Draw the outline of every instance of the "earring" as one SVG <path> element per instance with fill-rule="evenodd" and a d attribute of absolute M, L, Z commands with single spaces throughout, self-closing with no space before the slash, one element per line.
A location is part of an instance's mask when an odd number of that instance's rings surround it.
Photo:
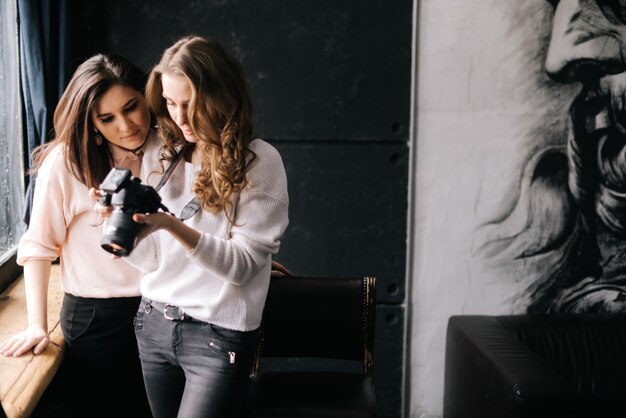
<path fill-rule="evenodd" d="M 95 142 L 97 146 L 98 146 L 102 145 L 103 141 L 102 137 L 99 132 L 100 131 L 95 131 Z"/>

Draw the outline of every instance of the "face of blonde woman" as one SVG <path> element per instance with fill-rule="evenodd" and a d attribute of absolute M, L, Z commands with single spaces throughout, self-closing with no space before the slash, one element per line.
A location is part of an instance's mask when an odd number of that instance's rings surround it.
<path fill-rule="evenodd" d="M 170 116 L 181 130 L 186 140 L 193 143 L 198 141 L 192 130 L 189 124 L 188 113 L 189 104 L 191 100 L 193 92 L 189 80 L 183 76 L 165 73 L 161 76 L 163 96 Z"/>
<path fill-rule="evenodd" d="M 91 115 L 94 126 L 106 140 L 115 145 L 128 150 L 134 150 L 143 145 L 150 129 L 150 114 L 143 94 L 130 87 L 117 84 L 108 89 L 99 99 L 93 109 Z"/>

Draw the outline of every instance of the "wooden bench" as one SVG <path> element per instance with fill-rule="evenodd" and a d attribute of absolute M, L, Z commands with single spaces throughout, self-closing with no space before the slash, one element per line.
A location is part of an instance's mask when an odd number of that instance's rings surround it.
<path fill-rule="evenodd" d="M 61 286 L 59 265 L 53 265 L 50 279 L 48 295 L 48 326 L 51 342 L 47 349 L 41 354 L 36 356 L 31 353 L 16 358 L 0 356 L 0 402 L 7 418 L 29 417 L 33 410 L 61 364 L 63 356 L 64 341 L 59 322 L 59 314 L 63 297 Z M 0 342 L 27 327 L 27 312 L 23 278 L 21 276 L 2 294 L 8 296 L 7 300 L 0 301 Z"/>

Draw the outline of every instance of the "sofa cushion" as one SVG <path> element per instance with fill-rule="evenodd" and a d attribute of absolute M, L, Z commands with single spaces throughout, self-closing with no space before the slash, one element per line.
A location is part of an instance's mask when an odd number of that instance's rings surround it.
<path fill-rule="evenodd" d="M 551 366 L 569 382 L 577 400 L 583 405 L 590 402 L 620 400 L 626 399 L 626 314 L 578 315 L 552 315 L 548 316 L 522 315 L 497 317 L 499 321 L 506 327 L 525 345 Z"/>

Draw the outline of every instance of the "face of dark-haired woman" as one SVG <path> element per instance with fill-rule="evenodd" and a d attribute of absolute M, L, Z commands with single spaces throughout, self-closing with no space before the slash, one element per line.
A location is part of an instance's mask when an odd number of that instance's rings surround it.
<path fill-rule="evenodd" d="M 117 84 L 107 90 L 96 102 L 91 114 L 94 127 L 111 143 L 125 149 L 134 150 L 143 145 L 150 129 L 150 114 L 143 94 L 130 87 Z"/>

